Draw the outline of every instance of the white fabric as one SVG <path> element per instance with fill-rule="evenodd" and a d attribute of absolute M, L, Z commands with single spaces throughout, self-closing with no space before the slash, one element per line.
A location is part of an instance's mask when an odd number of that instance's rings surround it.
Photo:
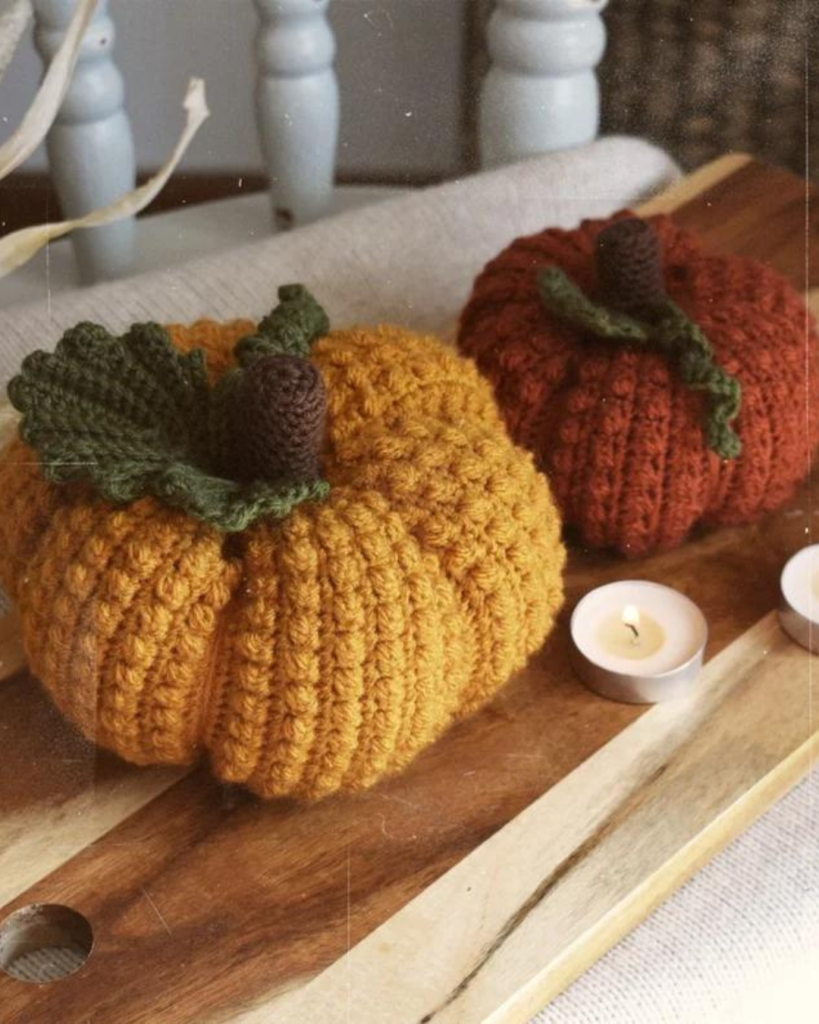
<path fill-rule="evenodd" d="M 166 271 L 55 296 L 51 304 L 41 303 L 0 313 L 0 388 L 16 372 L 22 357 L 34 348 L 53 346 L 60 332 L 80 320 L 91 319 L 117 330 L 139 320 L 187 321 L 206 315 L 218 317 L 261 316 L 275 304 L 278 285 L 299 280 L 315 292 L 337 326 L 354 321 L 391 321 L 431 330 L 450 328 L 467 297 L 476 271 L 514 237 L 553 225 L 572 226 L 583 216 L 604 215 L 663 187 L 676 173 L 675 165 L 662 151 L 635 139 L 611 138 L 577 150 L 547 156 L 335 217 L 289 234 L 272 237 Z"/>
<path fill-rule="evenodd" d="M 17 308 L 0 317 L 0 386 L 5 384 L 29 350 L 52 346 L 61 331 L 81 319 L 92 319 L 118 330 L 135 320 L 186 321 L 201 316 L 259 316 L 273 305 L 278 284 L 301 280 L 315 291 L 335 322 L 391 320 L 424 329 L 447 330 L 452 326 L 478 269 L 513 237 L 552 225 L 572 226 L 583 216 L 604 215 L 665 186 L 677 170 L 664 153 L 637 140 L 608 138 L 585 148 L 540 158 L 356 212 L 163 272 L 55 297 L 52 304 Z M 536 1018 L 538 1024 L 759 1024 L 780 1019 L 792 1024 L 814 1024 L 819 1018 L 819 821 L 816 780 L 812 779 L 793 792 Z"/>
<path fill-rule="evenodd" d="M 532 1024 L 796 1024 L 815 1024 L 819 1019 L 819 775 L 814 773 L 777 804 L 534 1019 Z"/>

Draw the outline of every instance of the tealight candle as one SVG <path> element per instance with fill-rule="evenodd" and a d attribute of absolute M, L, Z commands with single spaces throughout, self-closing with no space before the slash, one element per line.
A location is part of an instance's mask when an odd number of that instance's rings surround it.
<path fill-rule="evenodd" d="M 819 545 L 812 545 L 801 550 L 791 557 L 784 567 L 781 577 L 780 621 L 783 628 L 797 643 L 814 653 L 819 653 Z"/>
<path fill-rule="evenodd" d="M 651 582 L 630 580 L 609 584 L 590 592 L 577 604 L 570 625 L 575 665 L 580 677 L 589 688 L 609 699 L 631 703 L 654 703 L 681 696 L 690 691 L 701 670 L 708 631 L 705 619 L 699 608 L 686 596 L 668 587 Z"/>

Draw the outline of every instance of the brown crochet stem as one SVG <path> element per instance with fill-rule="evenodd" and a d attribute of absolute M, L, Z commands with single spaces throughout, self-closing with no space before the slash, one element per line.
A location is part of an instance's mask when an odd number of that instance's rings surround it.
<path fill-rule="evenodd" d="M 233 449 L 239 475 L 247 481 L 258 479 L 295 483 L 309 483 L 321 477 L 321 452 L 324 438 L 327 412 L 327 393 L 322 375 L 315 365 L 303 357 L 289 354 L 275 354 L 258 358 L 247 369 L 236 401 Z"/>
<path fill-rule="evenodd" d="M 600 292 L 604 304 L 617 310 L 649 320 L 662 309 L 667 299 L 664 282 L 662 260 L 659 239 L 650 225 L 640 218 L 626 218 L 615 222 L 599 233 L 597 241 L 597 263 Z"/>

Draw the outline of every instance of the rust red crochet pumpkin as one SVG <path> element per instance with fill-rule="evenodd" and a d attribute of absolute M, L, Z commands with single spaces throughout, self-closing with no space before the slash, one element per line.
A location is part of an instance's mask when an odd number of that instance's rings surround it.
<path fill-rule="evenodd" d="M 709 526 L 751 522 L 785 502 L 806 475 L 819 435 L 819 338 L 799 294 L 779 273 L 755 260 L 710 252 L 696 235 L 663 216 L 648 220 L 662 263 L 652 269 L 642 253 L 605 253 L 604 239 L 630 214 L 621 213 L 608 220 L 586 220 L 575 230 L 552 229 L 515 241 L 482 271 L 460 320 L 459 345 L 489 377 L 515 440 L 533 449 L 550 478 L 566 523 L 588 547 L 615 547 L 631 558 L 677 546 L 699 522 Z M 684 350 L 664 320 L 657 329 L 650 308 L 657 287 L 703 351 L 711 347 L 706 368 L 691 366 L 703 353 Z M 722 406 L 723 447 L 713 441 L 719 402 Z M 558 277 L 563 297 L 544 299 L 545 290 L 554 285 Z M 591 310 L 597 318 L 594 329 L 586 329 Z M 726 381 L 736 387 L 731 397 L 724 397 Z"/>

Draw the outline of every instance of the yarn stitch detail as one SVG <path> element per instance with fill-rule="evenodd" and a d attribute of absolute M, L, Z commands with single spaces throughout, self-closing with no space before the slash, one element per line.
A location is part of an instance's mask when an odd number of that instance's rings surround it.
<path fill-rule="evenodd" d="M 0 457 L 0 577 L 18 606 L 28 661 L 63 713 L 90 739 L 137 764 L 189 764 L 206 754 L 217 777 L 263 795 L 317 799 L 336 792 L 359 791 L 404 768 L 455 721 L 483 706 L 540 647 L 561 605 L 564 555 L 555 503 L 530 454 L 510 442 L 488 385 L 474 367 L 432 338 L 390 327 L 336 331 L 315 341 L 310 356 L 327 386 L 328 409 L 323 471 L 333 487 L 325 502 L 304 502 L 283 520 L 259 520 L 232 537 L 150 496 L 120 506 L 101 499 L 84 480 L 58 486 L 47 480 L 28 446 L 18 438 Z M 256 330 L 247 320 L 223 324 L 204 321 L 190 327 L 170 326 L 167 331 L 181 352 L 203 348 L 211 387 L 232 367 L 235 344 Z"/>
<path fill-rule="evenodd" d="M 596 262 L 597 238 L 612 220 L 587 220 L 574 230 L 552 228 L 514 242 L 482 271 L 460 319 L 458 345 L 490 380 L 513 438 L 533 450 L 551 483 L 571 537 L 590 548 L 614 548 L 631 558 L 680 545 L 698 524 L 709 527 L 752 523 L 789 500 L 807 472 L 819 437 L 819 341 L 814 320 L 796 289 L 771 267 L 748 258 L 710 252 L 698 236 L 663 216 L 649 219 L 662 248 L 665 292 L 708 337 L 718 363 L 742 385 L 742 407 L 733 425 L 744 446 L 739 458 L 725 461 L 709 451 L 704 429 L 705 397 L 686 385 L 661 353 L 588 336 L 544 308 L 536 281 L 540 269 L 559 266 L 584 295 L 600 295 Z"/>

